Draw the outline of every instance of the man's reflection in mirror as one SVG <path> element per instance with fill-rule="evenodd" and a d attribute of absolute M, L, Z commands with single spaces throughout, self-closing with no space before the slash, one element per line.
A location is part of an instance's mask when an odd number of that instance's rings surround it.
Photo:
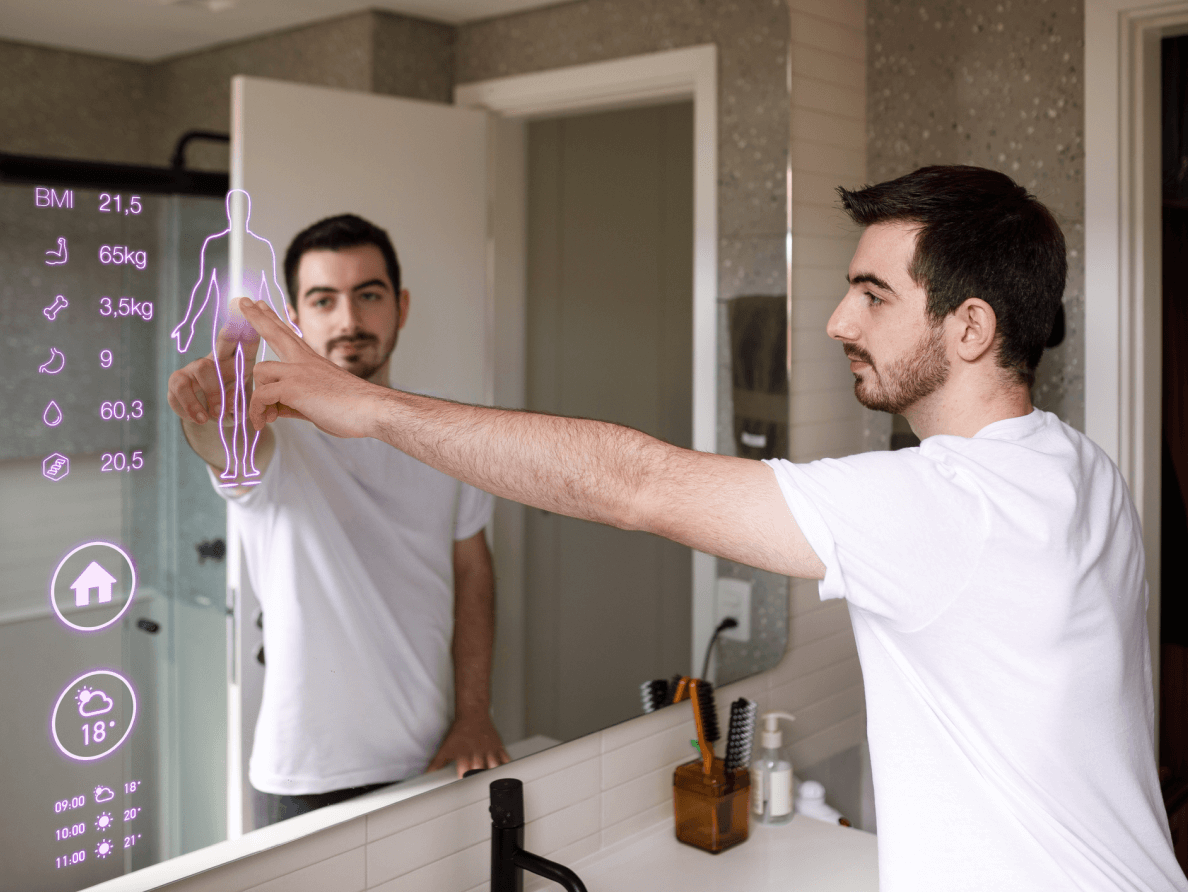
<path fill-rule="evenodd" d="M 303 420 L 281 419 L 264 429 L 256 452 L 259 486 L 219 488 L 225 458 L 218 429 L 220 385 L 213 353 L 172 374 L 168 396 L 193 450 L 209 464 L 215 490 L 227 500 L 241 534 L 250 580 L 263 608 L 267 666 L 249 770 L 251 785 L 267 795 L 271 823 L 455 762 L 458 775 L 472 768 L 494 767 L 508 760 L 490 716 L 489 689 L 494 623 L 493 569 L 484 531 L 493 513 L 493 497 L 440 473 L 373 439 L 338 440 Z M 320 220 L 296 236 L 285 255 L 284 269 L 292 318 L 313 350 L 360 378 L 388 387 L 390 358 L 409 313 L 410 293 L 402 288 L 396 253 L 386 231 L 352 214 Z M 224 331 L 214 349 L 233 354 L 244 335 Z"/>

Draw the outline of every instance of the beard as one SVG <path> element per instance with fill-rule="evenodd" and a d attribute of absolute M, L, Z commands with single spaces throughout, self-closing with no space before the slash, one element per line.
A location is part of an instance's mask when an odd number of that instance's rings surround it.
<path fill-rule="evenodd" d="M 947 381 L 950 368 L 944 349 L 942 325 L 930 325 L 909 355 L 887 363 L 880 370 L 868 352 L 854 344 L 846 344 L 843 349 L 848 357 L 868 363 L 869 370 L 861 374 L 855 373 L 854 395 L 862 405 L 872 410 L 900 414 L 917 402 L 931 395 Z"/>
<path fill-rule="evenodd" d="M 396 344 L 395 332 L 388 344 L 381 344 L 377 337 L 369 333 L 361 333 L 356 335 L 338 337 L 327 342 L 324 355 L 329 357 L 334 350 L 340 347 L 355 347 L 358 351 L 353 358 L 340 360 L 334 363 L 359 378 L 369 380 L 388 360 Z M 377 359 L 368 360 L 363 358 L 363 351 L 375 345 Z"/>

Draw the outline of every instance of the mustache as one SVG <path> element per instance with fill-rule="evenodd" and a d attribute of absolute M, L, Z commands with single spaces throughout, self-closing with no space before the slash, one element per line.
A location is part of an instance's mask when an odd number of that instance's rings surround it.
<path fill-rule="evenodd" d="M 843 344 L 843 351 L 848 359 L 864 362 L 874 367 L 873 358 L 867 351 L 855 344 L 849 343 Z"/>
<path fill-rule="evenodd" d="M 372 334 L 362 333 L 361 334 L 342 336 L 334 338 L 327 342 L 326 349 L 328 353 L 335 348 L 341 346 L 349 346 L 371 344 L 378 344 L 378 338 Z"/>

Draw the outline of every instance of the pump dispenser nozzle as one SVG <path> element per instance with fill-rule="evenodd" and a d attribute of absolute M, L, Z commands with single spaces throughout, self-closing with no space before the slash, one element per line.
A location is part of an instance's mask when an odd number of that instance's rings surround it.
<path fill-rule="evenodd" d="M 780 749 L 783 745 L 782 732 L 778 723 L 779 719 L 784 719 L 788 721 L 794 721 L 795 717 L 787 712 L 779 711 L 767 712 L 761 716 L 764 726 L 761 736 L 761 746 L 766 749 Z"/>

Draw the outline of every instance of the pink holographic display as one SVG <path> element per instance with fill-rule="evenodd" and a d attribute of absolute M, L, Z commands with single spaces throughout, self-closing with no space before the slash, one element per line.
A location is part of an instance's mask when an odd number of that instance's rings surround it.
<path fill-rule="evenodd" d="M 173 329 L 172 336 L 180 353 L 187 353 L 203 313 L 211 306 L 211 350 L 220 382 L 221 396 L 218 422 L 226 463 L 220 477 L 223 486 L 251 485 L 260 474 L 253 462 L 260 432 L 250 432 L 247 417 L 249 399 L 245 345 L 254 352 L 253 362 L 262 358 L 266 345 L 241 315 L 232 311 L 231 301 L 241 297 L 264 301 L 300 335 L 300 331 L 289 316 L 277 276 L 275 252 L 270 242 L 250 230 L 250 197 L 247 191 L 236 189 L 228 192 L 226 200 L 228 228 L 208 237 L 203 245 L 198 279 L 192 290 L 185 318 Z M 230 247 L 233 237 L 242 243 L 244 260 L 238 282 L 232 282 L 229 270 L 220 270 L 208 261 L 208 248 L 212 256 L 222 243 Z M 231 370 L 234 380 L 230 385 L 224 382 L 224 374 L 217 344 L 221 328 L 226 337 L 235 341 Z M 233 212 L 233 201 L 243 202 L 242 220 L 237 221 Z M 272 296 L 274 287 L 283 309 L 278 310 Z"/>

